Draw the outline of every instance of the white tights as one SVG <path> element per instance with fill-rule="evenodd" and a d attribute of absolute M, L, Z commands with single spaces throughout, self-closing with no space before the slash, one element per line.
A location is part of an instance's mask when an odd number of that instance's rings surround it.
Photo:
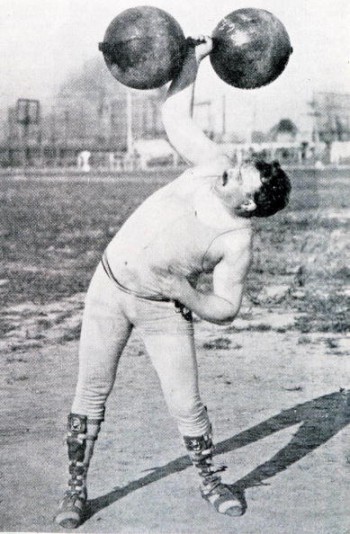
<path fill-rule="evenodd" d="M 87 294 L 83 319 L 79 353 L 79 372 L 76 392 L 71 412 L 87 416 L 91 419 L 103 420 L 105 402 L 114 385 L 119 359 L 134 326 L 140 333 L 153 365 L 158 375 L 167 405 L 171 414 L 175 418 L 181 435 L 196 437 L 209 432 L 210 425 L 205 408 L 200 398 L 198 386 L 198 374 L 192 323 L 177 312 L 172 302 L 161 302 L 146 300 L 124 292 L 108 278 L 100 263 L 93 277 Z"/>

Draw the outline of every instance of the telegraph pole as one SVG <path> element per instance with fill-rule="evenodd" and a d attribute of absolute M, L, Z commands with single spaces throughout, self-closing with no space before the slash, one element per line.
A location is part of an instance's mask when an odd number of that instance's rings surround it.
<path fill-rule="evenodd" d="M 131 91 L 127 91 L 126 95 L 127 103 L 127 153 L 129 157 L 132 154 L 133 150 L 133 145 L 132 124 L 132 95 Z"/>
<path fill-rule="evenodd" d="M 29 141 L 30 125 L 35 124 L 39 124 L 40 118 L 40 104 L 38 100 L 25 99 L 21 98 L 17 100 L 16 117 L 17 123 L 23 125 L 23 165 L 25 169 L 28 163 L 29 157 Z"/>
<path fill-rule="evenodd" d="M 226 96 L 224 93 L 222 96 L 222 135 L 225 136 L 226 132 Z"/>

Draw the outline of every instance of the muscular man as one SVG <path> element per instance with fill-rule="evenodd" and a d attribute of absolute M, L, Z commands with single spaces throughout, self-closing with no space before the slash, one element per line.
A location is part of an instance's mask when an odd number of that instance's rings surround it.
<path fill-rule="evenodd" d="M 252 161 L 235 166 L 219 147 L 205 136 L 191 118 L 191 96 L 200 61 L 211 51 L 211 38 L 197 39 L 197 46 L 190 48 L 181 70 L 170 86 L 163 109 L 163 120 L 169 140 L 176 149 L 192 166 L 178 178 L 149 197 L 122 226 L 107 248 L 92 280 L 87 294 L 80 343 L 78 383 L 71 413 L 68 419 L 68 450 L 70 465 L 69 485 L 56 516 L 56 521 L 65 528 L 73 528 L 82 523 L 86 506 L 86 476 L 94 445 L 104 415 L 105 403 L 114 383 L 119 359 L 133 328 L 139 331 L 159 378 L 170 413 L 175 419 L 192 461 L 199 473 L 201 494 L 218 512 L 230 515 L 241 515 L 242 504 L 222 481 L 212 462 L 213 447 L 209 417 L 199 395 L 197 366 L 193 335 L 192 312 L 204 320 L 219 324 L 231 323 L 239 311 L 245 279 L 251 259 L 251 216 L 268 217 L 287 205 L 290 188 L 289 180 L 277 163 L 270 164 L 259 161 Z M 195 287 L 199 276 L 203 272 L 213 273 L 213 291 L 206 295 Z"/>

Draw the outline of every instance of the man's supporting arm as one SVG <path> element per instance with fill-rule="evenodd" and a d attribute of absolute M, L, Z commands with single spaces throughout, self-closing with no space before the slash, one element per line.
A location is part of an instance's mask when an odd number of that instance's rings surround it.
<path fill-rule="evenodd" d="M 201 318 L 209 322 L 217 324 L 227 324 L 232 322 L 236 316 L 240 308 L 243 290 L 243 284 L 236 284 L 234 289 L 228 297 L 229 300 L 213 293 L 211 294 L 205 294 L 200 292 L 193 288 L 188 284 L 183 289 L 180 296 L 182 305 L 183 304 Z"/>
<path fill-rule="evenodd" d="M 237 244 L 229 247 L 221 260 L 216 266 L 213 273 L 213 293 L 209 294 L 204 294 L 198 291 L 191 286 L 186 279 L 178 279 L 178 283 L 174 287 L 176 293 L 176 298 L 184 305 L 203 319 L 216 324 L 226 324 L 232 322 L 239 311 L 241 305 L 244 287 L 244 283 L 251 261 L 251 244 L 247 240 L 244 246 Z"/>

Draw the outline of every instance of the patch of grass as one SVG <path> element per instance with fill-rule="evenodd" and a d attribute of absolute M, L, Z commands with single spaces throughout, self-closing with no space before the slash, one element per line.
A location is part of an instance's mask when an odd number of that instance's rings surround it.
<path fill-rule="evenodd" d="M 63 335 L 61 336 L 60 341 L 62 343 L 64 343 L 68 341 L 72 341 L 80 338 L 81 326 L 80 324 L 75 327 L 65 331 Z"/>
<path fill-rule="evenodd" d="M 281 388 L 284 389 L 286 391 L 292 392 L 296 392 L 303 391 L 303 387 L 301 386 L 293 386 L 289 387 L 285 387 Z"/>
<path fill-rule="evenodd" d="M 305 344 L 312 344 L 312 339 L 306 336 L 300 336 L 298 340 L 298 344 L 300 345 Z"/>
<path fill-rule="evenodd" d="M 228 338 L 219 337 L 204 343 L 203 348 L 207 350 L 226 350 L 230 348 L 231 344 L 231 340 Z"/>
<path fill-rule="evenodd" d="M 38 303 L 58 300 L 62 298 L 87 289 L 89 281 L 103 251 L 111 238 L 110 227 L 118 229 L 124 221 L 137 206 L 160 185 L 153 180 L 147 181 L 124 182 L 116 178 L 115 182 L 69 182 L 54 181 L 50 182 L 43 182 L 27 180 L 21 181 L 13 181 L 9 178 L 1 180 L 0 185 L 1 208 L 0 213 L 0 225 L 2 236 L 2 259 L 1 278 L 9 278 L 10 282 L 0 291 L 0 307 L 29 300 Z M 62 254 L 64 248 L 69 249 L 69 258 Z"/>
<path fill-rule="evenodd" d="M 326 346 L 331 349 L 337 349 L 339 346 L 339 341 L 337 339 L 331 338 L 326 338 L 325 341 Z"/>
<path fill-rule="evenodd" d="M 40 317 L 37 321 L 38 327 L 40 327 L 42 329 L 49 329 L 52 325 L 53 324 L 51 320 L 47 319 L 42 319 Z"/>
<path fill-rule="evenodd" d="M 16 382 L 18 381 L 21 382 L 29 380 L 29 376 L 25 375 L 17 375 L 19 376 L 12 377 L 12 380 Z"/>
<path fill-rule="evenodd" d="M 264 332 L 272 330 L 272 326 L 268 324 L 264 323 L 261 323 L 257 324 L 249 325 L 247 328 L 248 331 L 251 331 Z"/>
<path fill-rule="evenodd" d="M 9 321 L 5 320 L 0 317 L 0 337 L 9 332 L 15 328 Z"/>
<path fill-rule="evenodd" d="M 30 301 L 38 304 L 56 301 L 87 289 L 90 279 L 103 251 L 113 234 L 144 199 L 174 176 L 167 171 L 162 174 L 125 180 L 123 176 L 108 182 L 85 182 L 53 180 L 49 181 L 2 179 L 0 183 L 0 223 L 2 243 L 0 277 L 10 280 L 0 291 L 0 307 L 5 313 L 8 306 Z M 306 298 L 300 299 L 286 298 L 283 302 L 284 310 L 297 311 L 305 314 L 296 320 L 296 328 L 302 332 L 344 332 L 349 329 L 350 321 L 348 316 L 349 302 L 334 293 L 349 281 L 349 262 L 345 242 L 349 227 L 346 218 L 324 217 L 325 209 L 338 210 L 350 207 L 348 171 L 327 171 L 319 172 L 304 170 L 290 173 L 293 189 L 289 208 L 268 219 L 253 220 L 255 234 L 252 266 L 247 281 L 248 296 L 255 305 L 259 305 L 259 295 L 263 286 L 290 281 L 290 273 L 296 273 L 291 289 L 302 287 Z M 3 314 L 0 323 L 0 334 L 6 334 L 12 327 Z M 209 289 L 211 282 L 211 276 L 203 276 L 201 289 Z M 321 286 L 327 288 L 327 294 L 322 299 L 315 291 Z M 260 331 L 268 330 L 267 325 L 259 327 Z"/>
<path fill-rule="evenodd" d="M 20 357 L 7 357 L 6 360 L 6 362 L 11 364 L 12 363 L 28 363 L 28 360 L 24 358 Z"/>
<path fill-rule="evenodd" d="M 308 292 L 302 304 L 299 304 L 299 310 L 304 314 L 296 318 L 295 327 L 302 332 L 306 333 L 314 331 L 325 332 L 346 333 L 350 331 L 350 297 L 345 295 L 333 294 L 322 295 L 316 292 Z"/>

